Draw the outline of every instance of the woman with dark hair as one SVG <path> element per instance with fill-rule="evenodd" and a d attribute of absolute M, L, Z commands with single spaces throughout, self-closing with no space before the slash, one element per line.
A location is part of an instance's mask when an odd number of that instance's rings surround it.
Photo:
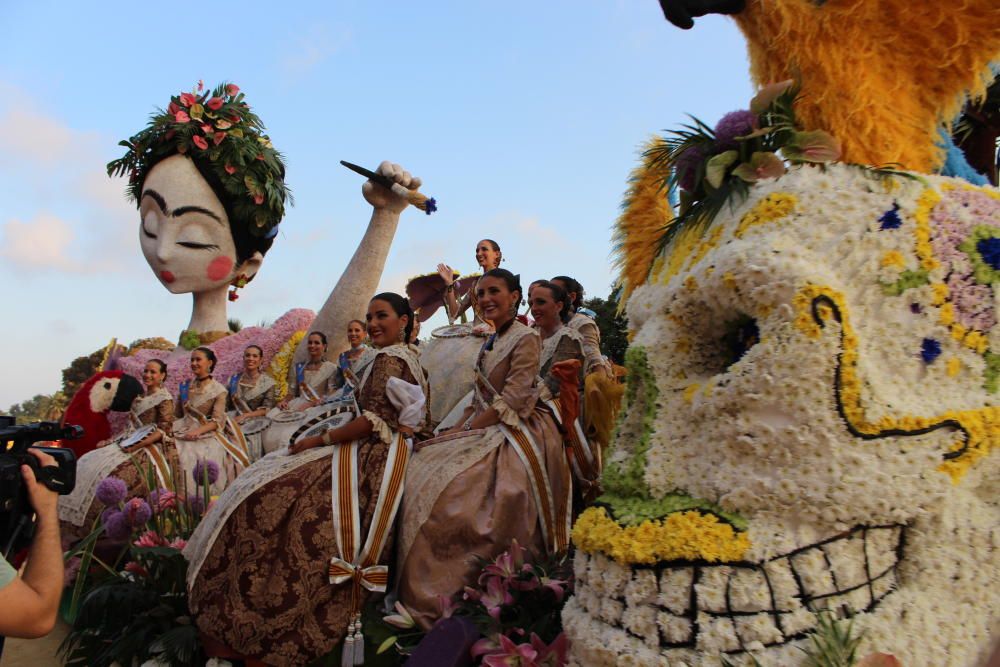
<path fill-rule="evenodd" d="M 195 466 L 201 461 L 213 461 L 219 469 L 219 474 L 211 487 L 212 493 L 220 493 L 250 462 L 249 450 L 242 433 L 237 426 L 230 421 L 226 412 L 227 388 L 211 377 L 218 359 L 210 348 L 198 347 L 190 354 L 190 366 L 194 379 L 182 382 L 179 387 L 179 399 L 175 413 L 179 419 L 172 425 L 182 465 L 187 472 L 186 483 L 189 488 L 197 488 L 201 482 L 193 477 Z"/>
<path fill-rule="evenodd" d="M 509 548 L 514 539 L 537 554 L 562 552 L 567 548 L 571 483 L 560 434 L 549 412 L 538 404 L 538 377 L 541 346 L 537 333 L 514 318 L 522 296 L 519 279 L 504 269 L 492 269 L 479 280 L 475 292 L 485 318 L 495 323 L 496 331 L 482 347 L 475 365 L 476 379 L 472 404 L 462 415 L 457 426 L 425 444 L 415 456 L 407 476 L 399 550 L 399 596 L 421 626 L 427 629 L 441 613 L 438 596 L 449 597 L 473 582 L 478 570 L 475 557 L 489 560 Z"/>
<path fill-rule="evenodd" d="M 243 370 L 229 378 L 228 414 L 244 434 L 252 460 L 256 460 L 263 454 L 262 441 L 262 434 L 270 426 L 270 420 L 264 416 L 277 404 L 277 384 L 271 376 L 261 370 L 263 359 L 263 349 L 254 343 L 245 347 L 243 355 Z"/>
<path fill-rule="evenodd" d="M 355 319 L 348 322 L 347 337 L 350 347 L 347 351 L 341 353 L 338 358 L 337 371 L 330 385 L 335 389 L 341 389 L 348 385 L 356 386 L 358 380 L 368 365 L 375 358 L 375 353 L 371 347 L 365 343 L 366 329 L 365 321 Z"/>
<path fill-rule="evenodd" d="M 315 426 L 321 433 L 301 438 L 285 453 L 277 452 L 258 461 L 220 498 L 193 535 L 186 550 L 191 607 L 200 630 L 243 657 L 278 665 L 304 665 L 326 655 L 342 642 L 347 659 L 358 658 L 364 646 L 359 611 L 372 594 L 383 592 L 392 575 L 387 570 L 394 541 L 392 529 L 410 453 L 411 434 L 420 432 L 426 421 L 426 383 L 415 351 L 404 342 L 412 331 L 413 315 L 406 299 L 394 293 L 381 293 L 370 300 L 366 326 L 377 354 L 366 369 L 355 392 L 360 413 L 324 431 L 324 421 Z"/>
<path fill-rule="evenodd" d="M 483 319 L 480 311 L 477 307 L 474 287 L 463 295 L 456 295 L 456 272 L 448 265 L 442 263 L 437 266 L 439 274 L 445 283 L 444 301 L 450 322 L 457 319 L 471 306 L 474 312 L 474 325 L 483 324 Z M 487 272 L 498 267 L 503 260 L 502 252 L 497 242 L 491 239 L 482 239 L 477 245 L 475 255 L 477 263 L 483 272 Z"/>
<path fill-rule="evenodd" d="M 586 437 L 581 423 L 584 382 L 584 365 L 583 338 L 577 331 L 566 325 L 572 315 L 570 298 L 559 284 L 543 280 L 532 283 L 529 301 L 536 328 L 542 340 L 539 376 L 541 380 L 540 399 L 550 407 L 553 415 L 561 425 L 567 447 L 566 449 L 575 480 L 575 506 L 579 507 L 591 499 L 599 488 L 598 481 L 601 470 L 600 451 Z"/>
<path fill-rule="evenodd" d="M 307 337 L 308 361 L 295 364 L 295 377 L 288 394 L 279 404 L 280 410 L 302 410 L 316 406 L 323 402 L 324 398 L 334 390 L 333 385 L 338 366 L 326 359 L 328 344 L 327 336 L 319 331 L 311 331 Z"/>
<path fill-rule="evenodd" d="M 174 409 L 173 397 L 162 385 L 168 375 L 166 365 L 161 359 L 152 359 L 145 364 L 142 376 L 145 392 L 134 400 L 129 411 L 129 423 L 122 433 L 111 439 L 98 444 L 98 448 L 80 458 L 77 465 L 77 482 L 73 492 L 67 496 L 60 497 L 59 512 L 63 535 L 75 542 L 83 538 L 92 530 L 96 520 L 105 508 L 104 503 L 94 502 L 97 483 L 107 477 L 115 477 L 125 482 L 130 495 L 145 495 L 148 484 L 146 476 L 151 468 L 160 487 L 174 490 L 179 484 L 182 489 L 184 475 L 172 433 Z"/>
<path fill-rule="evenodd" d="M 601 351 L 600 344 L 600 331 L 593 317 L 581 312 L 584 295 L 584 290 L 581 284 L 573 278 L 568 276 L 555 276 L 551 282 L 565 289 L 571 304 L 571 316 L 566 325 L 581 335 L 583 342 L 585 358 L 584 374 L 588 375 L 596 369 L 610 374 L 610 370 Z"/>

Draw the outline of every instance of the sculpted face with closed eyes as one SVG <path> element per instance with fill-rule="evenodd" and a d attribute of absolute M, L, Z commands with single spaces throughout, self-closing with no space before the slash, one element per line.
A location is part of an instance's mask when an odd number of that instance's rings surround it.
<path fill-rule="evenodd" d="M 140 204 L 140 241 L 144 256 L 160 282 L 172 293 L 198 293 L 226 289 L 232 279 L 241 273 L 251 276 L 259 269 L 262 259 L 258 252 L 244 262 L 239 261 L 226 209 L 190 159 L 182 155 L 174 155 L 162 161 L 151 170 L 144 184 Z"/>

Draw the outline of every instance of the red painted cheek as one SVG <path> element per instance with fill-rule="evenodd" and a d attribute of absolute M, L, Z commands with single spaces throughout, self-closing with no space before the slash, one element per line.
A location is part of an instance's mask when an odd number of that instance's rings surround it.
<path fill-rule="evenodd" d="M 206 272 L 207 278 L 212 281 L 219 281 L 229 276 L 232 270 L 234 263 L 233 259 L 227 256 L 219 256 L 214 259 L 207 265 Z"/>

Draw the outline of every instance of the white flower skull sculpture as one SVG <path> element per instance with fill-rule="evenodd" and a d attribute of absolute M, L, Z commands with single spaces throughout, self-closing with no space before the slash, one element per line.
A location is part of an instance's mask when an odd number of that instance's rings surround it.
<path fill-rule="evenodd" d="M 998 454 L 989 451 L 1000 439 L 1000 292 L 1000 192 L 941 177 L 910 178 L 836 164 L 827 168 L 801 167 L 752 187 L 746 201 L 724 209 L 707 228 L 681 232 L 627 305 L 632 331 L 628 403 L 608 460 L 603 501 L 585 511 L 575 526 L 577 593 L 563 613 L 575 664 L 698 665 L 743 664 L 798 665 L 821 608 L 852 618 L 865 637 L 861 652 L 892 652 L 906 667 L 983 664 L 1000 614 L 1000 526 Z"/>

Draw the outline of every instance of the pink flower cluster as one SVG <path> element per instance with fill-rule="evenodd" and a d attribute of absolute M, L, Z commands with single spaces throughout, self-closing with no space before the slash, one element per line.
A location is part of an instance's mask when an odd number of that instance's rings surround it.
<path fill-rule="evenodd" d="M 309 309 L 292 309 L 267 328 L 251 326 L 207 346 L 215 352 L 218 362 L 212 376 L 225 385 L 230 376 L 243 371 L 243 352 L 248 345 L 255 344 L 263 348 L 263 369 L 267 366 L 282 347 L 296 332 L 308 330 L 316 314 Z M 138 379 L 146 363 L 152 359 L 159 359 L 167 364 L 168 372 L 165 387 L 173 396 L 177 396 L 180 382 L 193 379 L 189 364 L 190 352 L 184 349 L 171 352 L 159 350 L 140 350 L 131 356 L 118 359 L 118 368 Z"/>
<path fill-rule="evenodd" d="M 958 247 L 969 238 L 975 227 L 986 225 L 1000 228 L 1000 201 L 976 190 L 956 189 L 946 192 L 932 212 L 932 231 L 931 242 L 935 257 L 945 265 L 948 276 L 949 298 L 953 304 L 957 321 L 969 329 L 988 332 L 997 322 L 992 287 L 976 282 L 970 257 Z"/>

